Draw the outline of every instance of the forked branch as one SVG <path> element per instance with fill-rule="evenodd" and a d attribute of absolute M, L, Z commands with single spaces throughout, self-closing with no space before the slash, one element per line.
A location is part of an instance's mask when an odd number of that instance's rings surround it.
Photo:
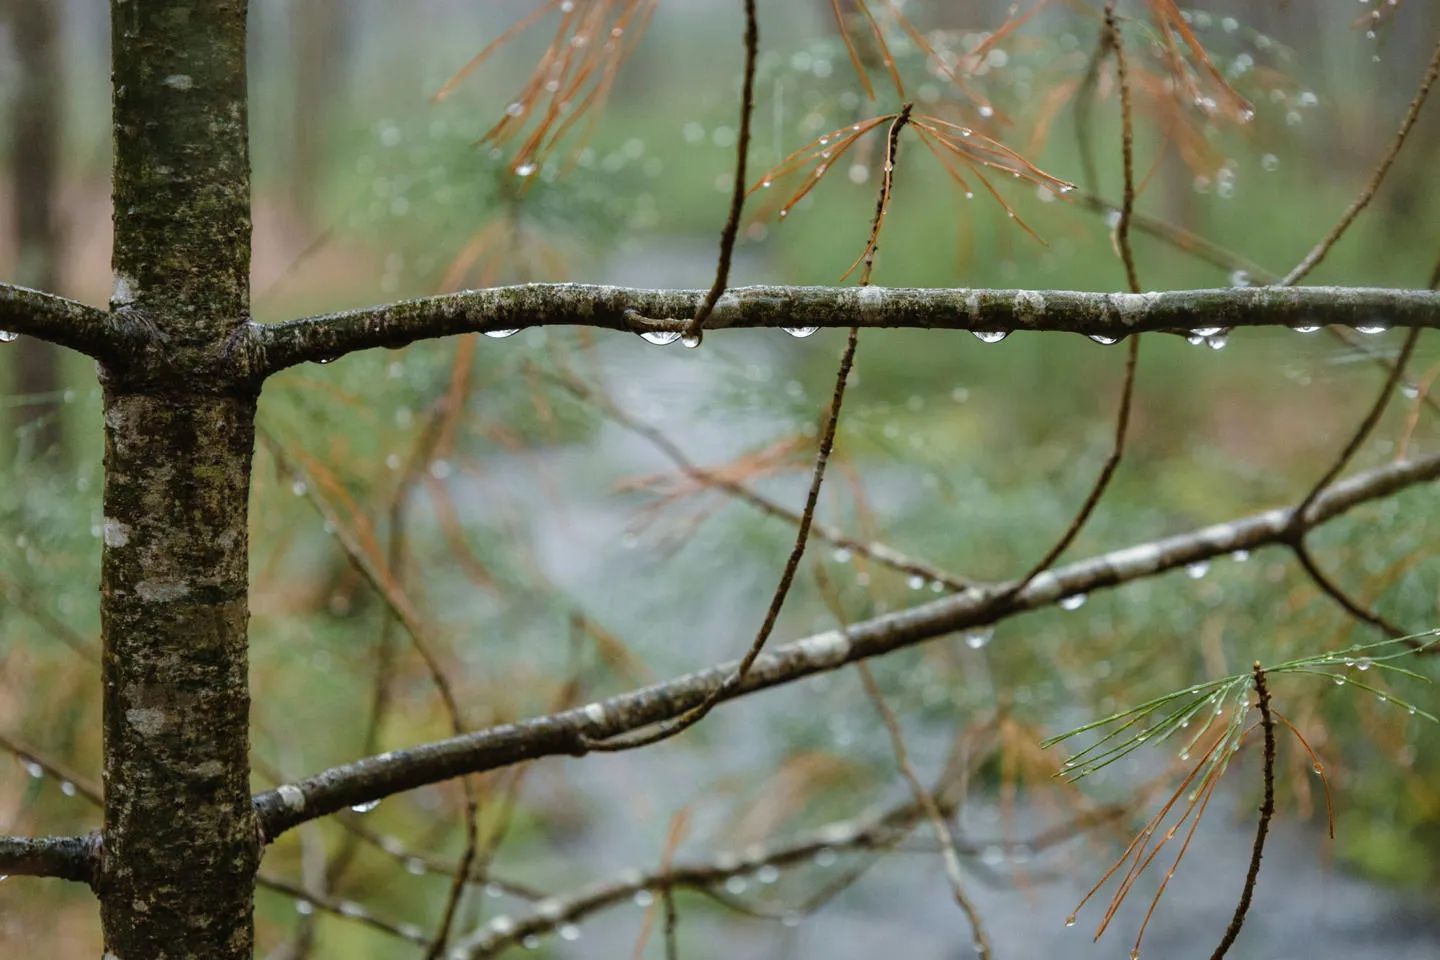
<path fill-rule="evenodd" d="M 737 663 L 725 663 L 582 707 L 356 761 L 258 795 L 254 800 L 265 837 L 272 840 L 291 827 L 354 806 L 464 774 L 491 770 L 543 756 L 585 753 L 587 741 L 611 738 L 677 717 L 705 701 L 735 673 Z M 1113 587 L 1236 551 L 1289 542 L 1292 510 L 1278 509 L 1111 552 L 1047 571 L 1012 598 L 1005 597 L 1008 584 L 980 588 L 854 624 L 845 631 L 832 630 L 774 648 L 757 659 L 743 682 L 725 690 L 726 700 L 784 684 L 960 630 L 991 624 L 1025 611 L 1046 607 L 1065 597 Z M 1391 496 L 1407 487 L 1440 477 L 1440 455 L 1380 467 L 1335 483 L 1314 501 L 1305 522 L 1317 526 L 1364 502 Z"/>

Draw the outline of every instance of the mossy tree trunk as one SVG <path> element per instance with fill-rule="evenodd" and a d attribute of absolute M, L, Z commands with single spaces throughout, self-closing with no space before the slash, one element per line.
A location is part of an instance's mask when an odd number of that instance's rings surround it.
<path fill-rule="evenodd" d="M 250 231 L 244 0 L 112 0 L 115 243 L 112 311 L 116 324 L 147 330 L 144 346 L 103 363 L 106 483 L 102 584 L 105 819 L 98 889 L 107 955 L 122 960 L 196 956 L 250 959 L 253 951 L 253 886 L 260 850 L 248 781 L 247 594 L 247 517 L 257 386 L 228 371 L 226 346 L 248 320 Z"/>

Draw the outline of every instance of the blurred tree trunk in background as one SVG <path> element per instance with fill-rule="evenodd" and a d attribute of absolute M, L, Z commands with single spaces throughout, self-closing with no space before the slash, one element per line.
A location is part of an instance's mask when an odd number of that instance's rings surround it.
<path fill-rule="evenodd" d="M 62 125 L 60 22 L 62 13 L 56 0 L 4 0 L 19 66 L 19 81 L 13 93 L 10 137 L 13 148 L 11 163 L 16 259 L 15 279 L 23 285 L 43 290 L 60 291 L 60 230 L 56 208 Z M 59 348 L 35 338 L 23 337 L 4 352 L 10 359 L 10 389 L 15 394 L 54 397 L 59 393 Z M 16 407 L 11 422 L 17 428 L 30 428 L 21 434 L 20 449 L 35 456 L 64 456 L 64 433 L 58 398 Z"/>
<path fill-rule="evenodd" d="M 291 117 L 291 145 L 293 152 L 290 165 L 289 199 L 292 210 L 302 221 L 314 225 L 332 111 L 327 109 L 339 92 L 349 49 L 349 21 L 353 6 L 345 0 L 293 0 L 290 11 L 292 74 L 295 89 Z"/>

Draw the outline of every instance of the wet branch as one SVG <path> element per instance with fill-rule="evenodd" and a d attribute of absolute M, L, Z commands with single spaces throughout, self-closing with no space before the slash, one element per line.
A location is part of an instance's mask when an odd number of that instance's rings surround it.
<path fill-rule="evenodd" d="M 124 340 L 123 325 L 111 314 L 101 309 L 59 296 L 5 283 L 0 283 L 0 336 L 5 340 L 11 339 L 8 334 L 32 336 L 100 359 L 117 350 Z"/>
<path fill-rule="evenodd" d="M 706 323 L 706 331 L 733 328 L 855 327 L 987 331 L 1060 331 L 1117 339 L 1149 330 L 1182 333 L 1201 326 L 1248 327 L 1322 324 L 1440 328 L 1440 292 L 1358 287 L 1228 288 L 1138 294 L 1068 291 L 846 287 L 752 286 L 731 288 L 720 299 Z M 233 361 L 249 367 L 237 373 L 257 379 L 306 361 L 330 360 L 354 351 L 379 347 L 397 348 L 419 340 L 475 332 L 496 332 L 534 326 L 578 325 L 626 332 L 683 331 L 706 295 L 706 290 L 653 290 L 582 284 L 527 284 L 461 292 L 269 325 L 249 324 L 237 332 Z"/>
<path fill-rule="evenodd" d="M 99 833 L 86 836 L 37 838 L 0 837 L 0 876 L 23 876 L 56 878 L 92 885 L 99 863 Z"/>
<path fill-rule="evenodd" d="M 302 823 L 360 804 L 469 773 L 482 772 L 545 756 L 585 754 L 587 741 L 611 738 L 677 717 L 705 701 L 735 673 L 737 663 L 725 663 L 574 709 L 362 759 L 256 795 L 257 819 L 269 840 Z M 1290 542 L 1292 509 L 1277 509 L 1092 557 L 1043 573 L 1013 597 L 1005 596 L 1008 584 L 972 589 L 906 610 L 856 623 L 843 632 L 834 629 L 775 648 L 758 658 L 743 682 L 725 690 L 726 700 L 777 686 L 957 631 L 994 623 L 1024 611 L 1044 608 L 1065 597 L 1113 587 L 1236 551 Z M 1440 454 L 1392 464 L 1339 480 L 1315 500 L 1304 522 L 1315 527 L 1361 504 L 1440 477 Z"/>

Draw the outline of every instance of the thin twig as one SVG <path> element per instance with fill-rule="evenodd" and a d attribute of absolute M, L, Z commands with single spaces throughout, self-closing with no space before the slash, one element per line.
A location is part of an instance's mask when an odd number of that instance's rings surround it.
<path fill-rule="evenodd" d="M 1426 72 L 1394 139 L 1368 183 L 1328 235 L 1307 254 L 1279 283 L 1284 286 L 1294 285 L 1310 273 L 1321 261 L 1351 224 L 1370 202 L 1404 144 L 1420 113 L 1432 86 L 1440 72 L 1440 44 L 1438 42 Z"/>
<path fill-rule="evenodd" d="M 1380 392 L 1371 408 L 1339 456 L 1325 473 L 1310 490 L 1295 510 L 1292 521 L 1298 530 L 1303 529 L 1305 515 L 1322 491 L 1332 483 L 1367 439 L 1383 415 L 1390 402 L 1418 339 L 1420 329 L 1411 329 L 1393 366 Z"/>
<path fill-rule="evenodd" d="M 1105 494 L 1123 457 L 1131 413 L 1141 336 L 1137 334 L 1130 338 L 1119 407 L 1111 450 L 1096 480 L 1081 507 L 1062 536 L 1011 590 L 1012 595 L 1019 592 L 1058 559 L 1073 543 Z M 1112 1 L 1105 7 L 1105 29 L 1109 38 L 1104 45 L 1115 53 L 1119 82 L 1122 122 L 1123 192 L 1121 214 L 1116 230 L 1116 239 L 1131 292 L 1140 294 L 1140 286 L 1129 240 L 1129 233 L 1135 198 L 1133 158 L 1133 135 L 1131 94 L 1123 45 Z"/>
<path fill-rule="evenodd" d="M 628 750 L 670 738 L 699 722 L 731 691 L 742 683 L 774 629 L 804 553 L 825 473 L 834 444 L 845 391 L 858 343 L 859 328 L 852 328 L 837 372 L 834 390 L 816 458 L 816 462 L 794 543 L 759 631 L 731 677 L 713 690 L 700 704 L 651 733 L 632 737 L 598 741 L 585 738 L 583 744 L 588 749 L 604 751 Z"/>
<path fill-rule="evenodd" d="M 967 918 L 973 932 L 975 953 L 982 960 L 991 960 L 992 948 L 977 909 L 964 889 L 960 861 L 953 834 L 931 791 L 921 783 L 910 761 L 898 720 L 886 701 L 867 664 L 860 662 L 857 667 L 864 689 L 880 715 L 888 734 L 897 766 L 908 785 L 917 806 L 923 810 L 939 842 L 946 875 L 955 901 Z"/>
<path fill-rule="evenodd" d="M 793 525 L 800 524 L 802 515 L 728 477 L 718 470 L 696 465 L 668 435 L 658 428 L 634 417 L 603 392 L 587 385 L 572 375 L 562 372 L 554 380 L 580 400 L 592 402 L 613 422 L 643 438 L 674 463 L 685 476 L 695 482 L 720 491 L 769 515 Z M 811 536 L 900 572 L 923 578 L 927 582 L 939 582 L 955 592 L 975 585 L 972 581 L 905 554 L 884 543 L 849 536 L 840 528 L 817 521 L 812 521 L 810 529 Z"/>
<path fill-rule="evenodd" d="M 705 323 L 727 286 L 732 259 L 745 199 L 748 193 L 747 161 L 751 137 L 751 121 L 754 104 L 754 84 L 759 45 L 758 22 L 755 0 L 745 0 L 746 27 L 744 35 L 745 57 L 734 181 L 729 213 L 722 231 L 719 258 L 715 280 L 702 306 L 691 321 L 686 331 L 687 343 L 697 346 Z"/>
<path fill-rule="evenodd" d="M 1292 550 L 1304 570 L 1317 587 L 1342 607 L 1353 617 L 1379 629 L 1393 638 L 1407 636 L 1405 631 L 1348 594 L 1321 569 L 1314 559 L 1303 539 L 1292 544 Z M 1418 650 L 1434 651 L 1435 647 L 1427 647 L 1417 638 L 1410 643 Z"/>
<path fill-rule="evenodd" d="M 1122 123 L 1122 148 L 1123 190 L 1121 216 L 1116 228 L 1116 239 L 1125 268 L 1129 288 L 1132 293 L 1140 293 L 1140 285 L 1129 241 L 1129 232 L 1134 209 L 1135 195 L 1133 156 L 1133 131 L 1131 94 L 1122 37 L 1114 11 L 1114 0 L 1110 0 L 1104 9 L 1105 28 L 1110 37 L 1109 44 L 1115 55 L 1119 88 Z"/>
<path fill-rule="evenodd" d="M 1245 884 L 1233 917 L 1220 943 L 1211 956 L 1211 960 L 1222 960 L 1239 934 L 1251 903 L 1270 822 L 1274 813 L 1274 783 L 1275 747 L 1274 723 L 1270 706 L 1270 697 L 1261 665 L 1257 660 L 1253 667 L 1255 684 L 1264 737 L 1264 798 L 1259 811 L 1260 815 Z"/>

